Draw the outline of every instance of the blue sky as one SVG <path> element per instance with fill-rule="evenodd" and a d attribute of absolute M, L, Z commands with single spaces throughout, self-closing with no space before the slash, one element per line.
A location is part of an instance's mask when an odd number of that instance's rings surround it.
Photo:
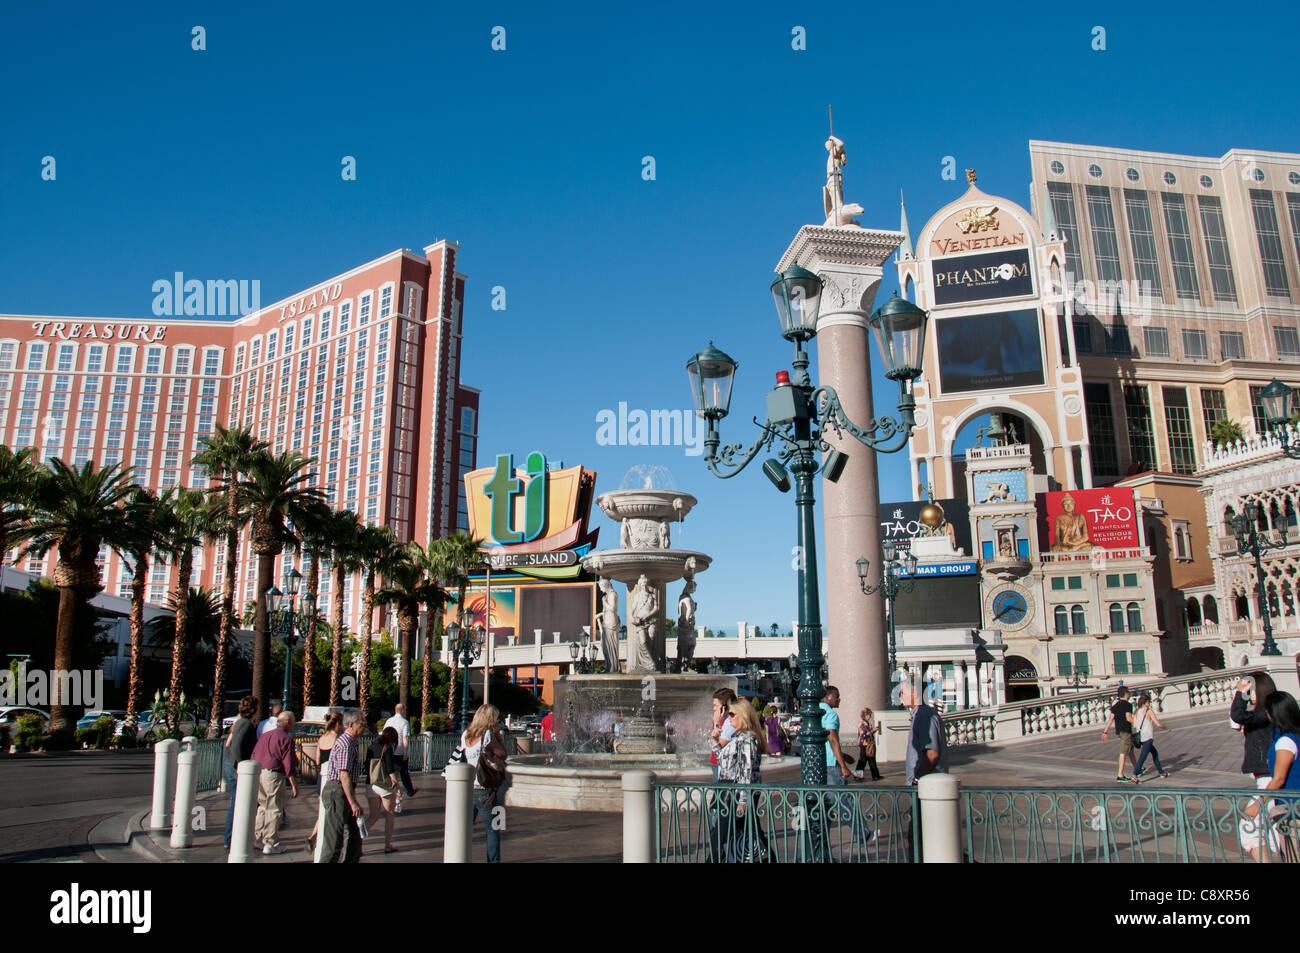
<path fill-rule="evenodd" d="M 1294 19 L 1282 6 L 1231 20 L 1220 7 L 1181 6 L 1175 16 L 1136 15 L 1122 5 L 996 10 L 961 4 L 925 6 L 738 4 L 654 4 L 635 9 L 497 4 L 485 6 L 173 4 L 6 6 L 0 28 L 0 312 L 141 317 L 149 314 L 154 279 L 172 276 L 260 279 L 263 301 L 272 301 L 398 247 L 418 248 L 441 237 L 462 243 L 461 269 L 469 276 L 463 381 L 483 389 L 480 465 L 502 452 L 544 451 L 549 458 L 597 470 L 599 490 L 614 489 L 634 465 L 665 466 L 675 486 L 700 497 L 678 540 L 715 558 L 698 589 L 701 623 L 734 631 L 736 620 L 787 626 L 795 614 L 794 509 L 756 470 L 720 482 L 681 447 L 600 447 L 595 418 L 601 410 L 687 408 L 685 360 L 711 339 L 742 362 L 724 441 L 750 440 L 774 372 L 789 363 L 767 290 L 776 261 L 801 224 L 820 223 L 827 103 L 835 103 L 835 130 L 848 146 L 845 197 L 866 207 L 863 225 L 895 228 L 900 187 L 906 191 L 913 232 L 965 186 L 939 177 L 944 155 L 979 171 L 981 188 L 1028 205 L 1029 138 L 1216 156 L 1231 148 L 1300 151 L 1290 69 L 1275 31 Z M 882 460 L 882 500 L 911 497 L 905 452 Z M 877 380 L 877 412 L 893 408 L 894 388 Z M 357 181 L 340 179 L 341 157 L 356 157 Z M 506 288 L 507 310 L 490 310 L 492 287 Z M 41 160 L 56 157 L 57 180 L 41 181 Z M 793 27 L 806 27 L 807 51 L 791 50 Z M 506 27 L 506 51 L 491 50 L 493 26 Z M 207 51 L 191 50 L 193 26 L 205 27 Z M 1106 50 L 1092 50 L 1093 26 L 1106 28 Z M 656 180 L 642 180 L 642 157 L 655 157 Z M 878 302 L 897 285 L 888 269 Z"/>

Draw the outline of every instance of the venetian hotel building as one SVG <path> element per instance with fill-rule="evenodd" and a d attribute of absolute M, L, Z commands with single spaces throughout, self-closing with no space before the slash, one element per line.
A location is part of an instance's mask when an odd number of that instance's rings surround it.
<path fill-rule="evenodd" d="M 468 526 L 462 474 L 474 468 L 479 391 L 459 383 L 465 277 L 456 270 L 458 245 L 441 240 L 418 253 L 403 249 L 389 253 L 246 316 L 224 319 L 167 316 L 129 319 L 0 315 L 0 444 L 35 448 L 42 461 L 59 457 L 74 465 L 123 463 L 134 466 L 138 482 L 153 489 L 209 486 L 209 476 L 189 460 L 218 423 L 245 426 L 277 452 L 296 450 L 317 460 L 312 478 L 333 507 L 355 510 L 366 523 L 390 526 L 401 541 L 432 539 Z M 221 589 L 225 547 L 196 551 L 194 584 Z M 111 552 L 100 554 L 105 590 L 129 596 L 130 567 Z M 164 605 L 175 568 L 151 566 L 147 601 Z M 256 567 L 245 537 L 241 542 L 242 602 L 253 599 Z M 355 632 L 360 606 L 358 579 L 345 585 L 345 619 Z M 51 576 L 55 557 L 21 561 L 18 568 Z M 332 600 L 330 575 L 322 572 L 320 598 Z M 296 563 L 287 553 L 276 570 L 277 580 Z"/>

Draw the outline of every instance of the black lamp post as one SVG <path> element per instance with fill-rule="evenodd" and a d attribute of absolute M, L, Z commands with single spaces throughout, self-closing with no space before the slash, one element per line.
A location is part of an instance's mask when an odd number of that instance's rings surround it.
<path fill-rule="evenodd" d="M 895 600 L 898 595 L 911 593 L 915 587 L 915 577 L 918 559 L 910 551 L 902 562 L 897 557 L 897 549 L 894 543 L 886 541 L 882 543 L 882 555 L 884 562 L 880 582 L 875 585 L 868 585 L 869 560 L 864 556 L 855 561 L 862 592 L 869 596 L 879 591 L 884 599 L 887 614 L 889 639 L 890 709 L 902 709 L 901 698 L 898 693 L 896 647 L 895 612 Z M 909 578 L 907 582 L 901 581 L 904 570 Z"/>
<path fill-rule="evenodd" d="M 447 626 L 446 631 L 453 654 L 460 656 L 462 671 L 462 701 L 452 729 L 457 733 L 463 732 L 468 724 L 466 719 L 469 700 L 469 674 L 471 665 L 480 655 L 484 642 L 484 628 L 480 625 L 462 628 L 459 624 L 453 622 Z"/>
<path fill-rule="evenodd" d="M 291 710 L 292 672 L 292 653 L 297 640 L 296 632 L 300 624 L 295 609 L 296 598 L 300 590 L 302 575 L 295 569 L 286 574 L 284 580 L 285 588 L 283 592 L 274 586 L 265 593 L 272 631 L 285 642 L 285 660 L 282 704 L 286 711 Z M 304 624 L 308 614 L 314 613 L 315 607 L 309 595 L 304 602 Z M 305 660 L 308 665 L 311 660 Z"/>
<path fill-rule="evenodd" d="M 1280 542 L 1271 544 L 1260 537 L 1256 530 L 1256 524 L 1261 512 L 1258 504 L 1250 501 L 1244 508 L 1244 514 L 1239 514 L 1225 521 L 1228 531 L 1236 536 L 1239 552 L 1248 552 L 1253 556 L 1256 573 L 1256 594 L 1264 632 L 1264 644 L 1261 654 L 1265 656 L 1281 656 L 1281 652 L 1273 637 L 1271 618 L 1264 582 L 1264 574 L 1261 557 L 1263 553 L 1279 549 L 1286 545 L 1285 536 Z"/>
<path fill-rule="evenodd" d="M 801 714 L 801 781 L 809 786 L 826 784 L 825 741 L 818 704 L 822 697 L 822 640 L 816 559 L 814 476 L 823 471 L 827 479 L 837 480 L 848 459 L 824 439 L 827 428 L 841 438 L 846 432 L 866 447 L 879 452 L 896 452 L 905 446 L 914 426 L 912 383 L 920 375 L 927 313 L 896 294 L 871 316 L 870 324 L 885 363 L 885 376 L 899 384 L 898 408 L 901 422 L 889 417 L 874 418 L 863 429 L 850 420 L 832 386 L 814 386 L 808 372 L 810 359 L 803 346 L 816 335 L 823 282 L 815 273 L 796 265 L 777 276 L 771 286 L 783 337 L 795 345 L 791 372 L 777 371 L 775 388 L 767 396 L 767 417 L 755 442 L 747 450 L 743 444 L 720 445 L 718 422 L 727 415 L 737 362 L 711 344 L 687 363 L 696 414 L 706 419 L 705 460 L 713 475 L 728 479 L 743 470 L 759 452 L 777 446 L 776 455 L 761 464 L 766 477 L 782 492 L 790 490 L 792 475 L 796 489 L 797 541 L 801 555 L 798 568 L 799 650 Z"/>
<path fill-rule="evenodd" d="M 1290 458 L 1300 459 L 1300 433 L 1295 428 L 1288 426 L 1297 409 L 1295 392 L 1286 384 L 1274 379 L 1259 393 L 1266 420 L 1281 443 L 1284 454 Z"/>

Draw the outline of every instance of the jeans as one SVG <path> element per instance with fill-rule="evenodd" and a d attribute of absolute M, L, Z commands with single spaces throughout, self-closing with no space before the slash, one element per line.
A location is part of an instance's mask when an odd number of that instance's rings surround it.
<path fill-rule="evenodd" d="M 1142 743 L 1138 758 L 1133 773 L 1133 777 L 1139 777 L 1148 754 L 1152 756 L 1157 775 L 1162 775 L 1165 773 L 1157 750 L 1154 745 L 1154 740 L 1149 740 Z"/>
<path fill-rule="evenodd" d="M 872 833 L 865 817 L 858 812 L 857 799 L 847 793 L 839 796 L 839 819 L 841 823 L 851 823 L 860 819 L 861 823 L 856 832 L 856 840 L 861 844 L 866 845 Z M 846 783 L 838 764 L 827 765 L 827 782 L 829 786 L 845 787 Z"/>
<path fill-rule="evenodd" d="M 500 831 L 497 826 L 498 816 L 495 812 L 498 791 L 479 788 L 474 788 L 474 806 L 473 821 L 477 821 L 480 813 L 484 815 L 486 837 L 487 857 L 487 863 L 497 863 L 501 862 L 500 851 Z"/>
<path fill-rule="evenodd" d="M 856 770 L 862 770 L 864 763 L 870 768 L 871 774 L 873 780 L 879 780 L 881 776 L 878 769 L 875 754 L 869 755 L 865 753 L 865 746 L 861 751 L 857 762 L 854 766 Z"/>
<path fill-rule="evenodd" d="M 238 772 L 236 764 L 225 761 L 223 765 L 223 777 L 229 793 L 229 808 L 226 820 L 224 842 L 226 847 L 230 848 L 233 831 L 233 822 L 235 811 L 235 801 Z"/>
<path fill-rule="evenodd" d="M 415 790 L 412 783 L 409 771 L 409 760 L 406 756 L 400 757 L 395 756 L 394 761 L 398 770 L 401 786 L 405 794 L 409 797 L 413 795 Z"/>

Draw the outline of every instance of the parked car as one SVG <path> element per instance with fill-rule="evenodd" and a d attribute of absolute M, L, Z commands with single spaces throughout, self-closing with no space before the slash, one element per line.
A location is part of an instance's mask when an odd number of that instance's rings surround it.
<path fill-rule="evenodd" d="M 91 711 L 87 711 L 83 717 L 76 722 L 76 729 L 80 730 L 84 728 L 92 727 L 100 718 L 105 717 L 111 718 L 120 725 L 121 721 L 125 718 L 126 714 L 125 710 L 95 710 Z"/>
<path fill-rule="evenodd" d="M 29 707 L 13 706 L 0 708 L 0 723 L 15 726 L 20 718 L 26 715 L 39 715 L 44 721 L 43 730 L 48 732 L 50 716 L 48 712 L 35 708 Z"/>
<path fill-rule="evenodd" d="M 137 739 L 143 741 L 152 740 L 156 737 L 154 731 L 154 712 L 150 710 L 139 713 L 137 727 Z M 197 720 L 192 716 L 184 716 L 181 721 L 181 729 L 183 735 L 197 734 L 207 726 L 209 719 L 205 716 L 200 716 Z M 125 722 L 118 721 L 118 734 L 122 733 L 125 727 Z"/>

